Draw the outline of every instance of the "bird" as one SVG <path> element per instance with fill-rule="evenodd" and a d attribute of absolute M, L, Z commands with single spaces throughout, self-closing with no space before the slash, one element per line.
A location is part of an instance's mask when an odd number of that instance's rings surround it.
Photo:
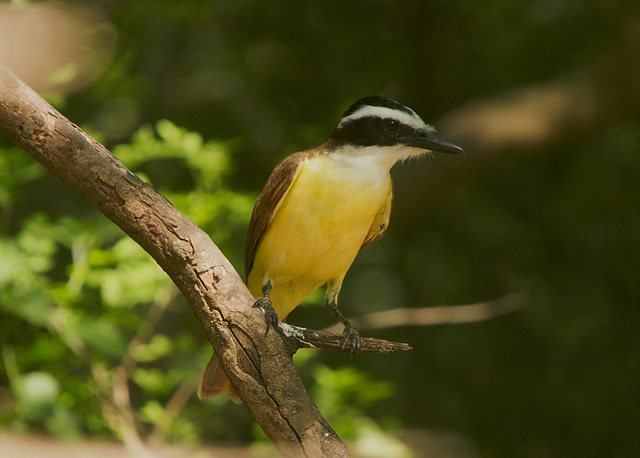
<path fill-rule="evenodd" d="M 328 139 L 319 145 L 286 157 L 273 170 L 255 204 L 249 224 L 244 261 L 247 288 L 257 299 L 254 306 L 264 309 L 267 327 L 281 321 L 310 294 L 321 286 L 326 285 L 325 301 L 329 311 L 344 324 L 342 348 L 351 359 L 359 351 L 359 333 L 338 309 L 338 297 L 346 274 L 358 253 L 383 236 L 388 227 L 393 199 L 393 188 L 390 170 L 395 163 L 434 152 L 464 154 L 462 149 L 438 135 L 434 127 L 427 124 L 411 109 L 385 96 L 376 95 L 359 99 L 346 110 Z M 204 372 L 198 388 L 198 397 L 205 399 L 226 391 L 235 402 L 239 399 L 214 354 Z"/>

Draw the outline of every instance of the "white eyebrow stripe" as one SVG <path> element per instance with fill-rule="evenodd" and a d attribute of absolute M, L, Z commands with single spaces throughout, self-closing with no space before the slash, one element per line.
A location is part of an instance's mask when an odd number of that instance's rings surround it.
<path fill-rule="evenodd" d="M 383 119 L 394 119 L 403 124 L 408 125 L 418 130 L 428 128 L 428 127 L 416 113 L 411 114 L 401 111 L 385 107 L 373 106 L 368 105 L 360 108 L 348 116 L 342 119 L 338 127 L 339 128 L 343 127 L 346 123 L 359 119 L 367 117 L 375 117 Z"/>

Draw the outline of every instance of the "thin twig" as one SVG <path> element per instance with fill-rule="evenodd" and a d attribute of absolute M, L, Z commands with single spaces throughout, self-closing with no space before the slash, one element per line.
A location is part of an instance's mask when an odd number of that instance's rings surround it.
<path fill-rule="evenodd" d="M 314 330 L 295 326 L 282 322 L 278 322 L 278 329 L 285 338 L 298 348 L 311 348 L 341 350 L 343 349 L 344 336 L 341 334 L 336 334 L 331 332 Z M 407 351 L 413 348 L 405 343 L 393 342 L 375 338 L 360 337 L 360 351 L 380 353 L 389 353 L 397 351 Z"/>
<path fill-rule="evenodd" d="M 446 324 L 457 324 L 482 321 L 513 312 L 527 305 L 528 299 L 526 295 L 519 293 L 513 293 L 492 301 L 465 305 L 454 305 L 413 308 L 400 308 L 373 313 L 357 319 L 350 319 L 351 323 L 359 329 L 374 330 L 405 326 L 424 326 Z M 323 329 L 328 332 L 338 332 L 341 327 L 339 323 Z"/>

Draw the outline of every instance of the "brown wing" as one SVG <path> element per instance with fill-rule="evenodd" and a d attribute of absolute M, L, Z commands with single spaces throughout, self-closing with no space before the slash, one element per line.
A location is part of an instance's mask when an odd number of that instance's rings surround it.
<path fill-rule="evenodd" d="M 387 230 L 388 225 L 392 208 L 393 194 L 393 187 L 391 186 L 385 203 L 378 212 L 360 249 L 360 252 L 371 243 L 381 238 Z"/>
<path fill-rule="evenodd" d="M 291 185 L 300 172 L 303 163 L 312 153 L 308 151 L 294 153 L 280 162 L 275 168 L 265 185 L 255 204 L 249 225 L 247 241 L 245 247 L 245 275 L 247 279 L 252 268 L 256 252 L 261 240 L 289 189 Z"/>

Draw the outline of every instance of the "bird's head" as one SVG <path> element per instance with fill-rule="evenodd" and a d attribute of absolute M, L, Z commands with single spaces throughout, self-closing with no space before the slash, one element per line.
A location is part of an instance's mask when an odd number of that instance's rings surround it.
<path fill-rule="evenodd" d="M 440 137 L 432 126 L 428 125 L 411 109 L 381 95 L 359 99 L 345 111 L 338 126 L 331 135 L 329 141 L 333 148 L 348 149 L 364 152 L 374 149 L 380 153 L 393 155 L 397 161 L 429 152 L 440 152 L 462 154 L 464 150 Z"/>

